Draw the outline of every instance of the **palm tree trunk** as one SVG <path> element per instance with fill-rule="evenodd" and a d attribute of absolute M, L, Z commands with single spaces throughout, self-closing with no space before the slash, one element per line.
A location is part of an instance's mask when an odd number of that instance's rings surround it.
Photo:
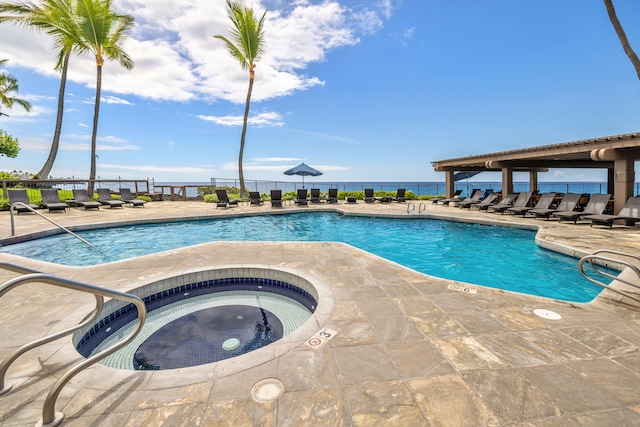
<path fill-rule="evenodd" d="M 604 0 L 605 5 L 611 22 L 625 52 L 635 69 L 639 79 L 640 79 L 640 61 L 633 49 L 632 49 L 624 31 L 617 17 L 613 4 L 612 0 Z"/>
<path fill-rule="evenodd" d="M 245 193 L 245 185 L 242 165 L 243 161 L 243 155 L 245 142 L 246 130 L 247 132 L 248 118 L 252 89 L 254 79 L 251 75 L 249 82 L 249 86 L 246 101 L 243 124 L 243 128 L 241 138 L 239 156 L 239 169 L 240 191 L 240 197 L 244 199 Z"/>
<path fill-rule="evenodd" d="M 97 136 L 98 121 L 100 104 L 101 88 L 102 65 L 97 65 L 97 71 L 96 94 L 95 104 L 91 145 L 91 165 L 88 190 L 89 197 L 93 197 L 93 187 L 96 176 L 96 158 Z"/>
<path fill-rule="evenodd" d="M 69 58 L 70 58 L 70 52 L 67 52 L 64 57 L 63 61 L 60 86 L 59 91 L 57 113 L 56 123 L 51 147 L 49 155 L 43 167 L 34 177 L 36 179 L 47 179 L 53 166 L 59 147 L 59 142 L 60 138 L 64 107 L 64 96 L 66 84 Z"/>

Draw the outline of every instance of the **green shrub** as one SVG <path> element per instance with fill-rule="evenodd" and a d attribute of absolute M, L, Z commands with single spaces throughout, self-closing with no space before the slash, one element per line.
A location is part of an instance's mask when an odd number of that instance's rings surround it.
<path fill-rule="evenodd" d="M 218 199 L 216 195 L 214 194 L 205 194 L 204 197 L 204 202 L 207 203 L 217 203 L 218 201 Z"/>
<path fill-rule="evenodd" d="M 146 202 L 151 202 L 152 200 L 152 198 L 150 196 L 146 195 L 138 195 L 140 196 L 136 196 L 135 199 L 142 200 Z"/>

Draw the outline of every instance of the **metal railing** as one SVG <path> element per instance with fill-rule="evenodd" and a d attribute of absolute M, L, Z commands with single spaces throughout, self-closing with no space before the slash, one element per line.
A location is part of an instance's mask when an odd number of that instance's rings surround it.
<path fill-rule="evenodd" d="M 22 202 L 14 202 L 10 208 L 11 235 L 11 236 L 15 236 L 14 212 L 16 207 L 20 207 L 25 208 L 30 211 L 38 215 L 51 223 L 57 227 L 68 233 L 82 242 L 91 247 L 94 248 L 96 247 L 87 241 L 71 231 L 65 227 L 59 224 L 45 215 L 38 212 L 34 209 L 26 204 Z"/>
<path fill-rule="evenodd" d="M 1 262 L 0 268 L 23 274 L 19 277 L 9 280 L 0 286 L 0 297 L 16 287 L 28 283 L 36 282 L 92 294 L 96 297 L 96 305 L 89 317 L 78 325 L 39 339 L 22 346 L 4 359 L 0 364 L 0 396 L 10 392 L 11 385 L 5 386 L 4 380 L 6 372 L 12 363 L 20 356 L 30 350 L 53 341 L 70 334 L 90 324 L 98 318 L 104 305 L 104 297 L 108 297 L 121 300 L 135 305 L 138 311 L 138 320 L 131 333 L 120 342 L 84 360 L 73 367 L 57 380 L 47 395 L 43 405 L 42 420 L 36 425 L 57 426 L 62 422 L 64 415 L 60 412 L 55 412 L 55 403 L 62 389 L 72 377 L 88 367 L 125 346 L 135 338 L 143 327 L 146 317 L 146 308 L 144 302 L 137 296 L 96 286 L 61 278 L 12 264 Z"/>
<path fill-rule="evenodd" d="M 633 263 L 617 258 L 612 258 L 600 255 L 603 254 L 611 254 L 634 259 L 640 262 L 640 257 L 630 254 L 616 251 L 604 250 L 598 250 L 589 255 L 582 257 L 579 262 L 578 267 L 581 275 L 591 282 L 597 285 L 631 299 L 640 303 L 640 293 L 636 294 L 631 292 L 616 288 L 592 278 L 587 275 L 584 270 L 584 264 L 588 262 L 592 269 L 597 273 L 608 278 L 625 284 L 640 291 L 640 269 Z M 609 273 L 598 268 L 599 265 L 603 265 L 608 262 L 623 265 L 629 268 L 635 273 L 639 280 L 638 282 L 634 283 Z"/>

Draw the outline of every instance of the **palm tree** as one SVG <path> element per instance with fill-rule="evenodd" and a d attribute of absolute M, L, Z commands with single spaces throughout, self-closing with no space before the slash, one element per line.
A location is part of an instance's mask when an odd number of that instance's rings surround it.
<path fill-rule="evenodd" d="M 73 8 L 71 0 L 43 0 L 40 6 L 30 3 L 0 3 L 0 22 L 9 22 L 26 26 L 45 32 L 54 38 L 54 44 L 58 52 L 58 59 L 55 69 L 61 71 L 61 77 L 59 90 L 56 123 L 49 155 L 41 170 L 33 176 L 34 179 L 45 178 L 49 175 L 58 152 L 64 108 L 64 95 L 66 84 L 69 59 L 74 40 L 73 29 Z"/>
<path fill-rule="evenodd" d="M 24 108 L 27 112 L 31 110 L 31 105 L 28 101 L 12 96 L 13 94 L 18 92 L 19 88 L 17 80 L 15 77 L 7 72 L 0 72 L 0 105 L 10 109 L 13 108 L 14 102 Z M 9 60 L 5 59 L 0 61 L 0 65 L 4 64 Z"/>
<path fill-rule="evenodd" d="M 119 61 L 122 66 L 128 70 L 133 68 L 134 62 L 124 51 L 122 44 L 128 32 L 133 26 L 134 18 L 129 15 L 118 14 L 111 8 L 111 0 L 78 0 L 75 15 L 78 27 L 78 43 L 74 44 L 73 50 L 81 54 L 89 52 L 95 56 L 96 61 L 97 73 L 95 102 L 91 148 L 91 164 L 89 180 L 89 194 L 93 194 L 93 182 L 96 176 L 96 146 L 102 79 L 102 70 L 105 58 Z"/>
<path fill-rule="evenodd" d="M 640 79 L 640 61 L 638 57 L 634 51 L 631 47 L 626 35 L 617 17 L 612 0 L 604 0 L 605 5 L 611 22 L 618 37 L 620 41 L 624 51 L 630 60 L 635 69 L 639 79 Z"/>
<path fill-rule="evenodd" d="M 220 35 L 213 36 L 224 41 L 231 56 L 239 62 L 242 70 L 249 70 L 249 86 L 245 106 L 243 126 L 240 143 L 239 162 L 240 195 L 244 198 L 245 192 L 245 188 L 242 164 L 252 89 L 255 76 L 255 63 L 263 51 L 263 36 L 264 38 L 263 28 L 266 12 L 266 10 L 258 21 L 252 9 L 242 6 L 240 2 L 232 2 L 227 0 L 228 15 L 233 24 L 231 31 L 233 42 Z"/>

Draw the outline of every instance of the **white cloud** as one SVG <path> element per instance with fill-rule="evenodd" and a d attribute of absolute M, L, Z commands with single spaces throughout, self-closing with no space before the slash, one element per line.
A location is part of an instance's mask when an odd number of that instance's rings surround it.
<path fill-rule="evenodd" d="M 284 123 L 280 114 L 273 112 L 265 112 L 263 113 L 259 113 L 249 117 L 247 122 L 251 125 L 258 127 L 273 127 L 282 126 Z M 217 124 L 225 126 L 242 126 L 244 117 L 240 115 L 236 116 L 211 116 L 199 115 L 198 118 L 207 121 L 211 121 Z"/>
<path fill-rule="evenodd" d="M 135 104 L 128 101 L 124 99 L 115 97 L 113 96 L 101 96 L 101 102 L 108 104 L 130 105 L 132 106 L 135 105 Z"/>

